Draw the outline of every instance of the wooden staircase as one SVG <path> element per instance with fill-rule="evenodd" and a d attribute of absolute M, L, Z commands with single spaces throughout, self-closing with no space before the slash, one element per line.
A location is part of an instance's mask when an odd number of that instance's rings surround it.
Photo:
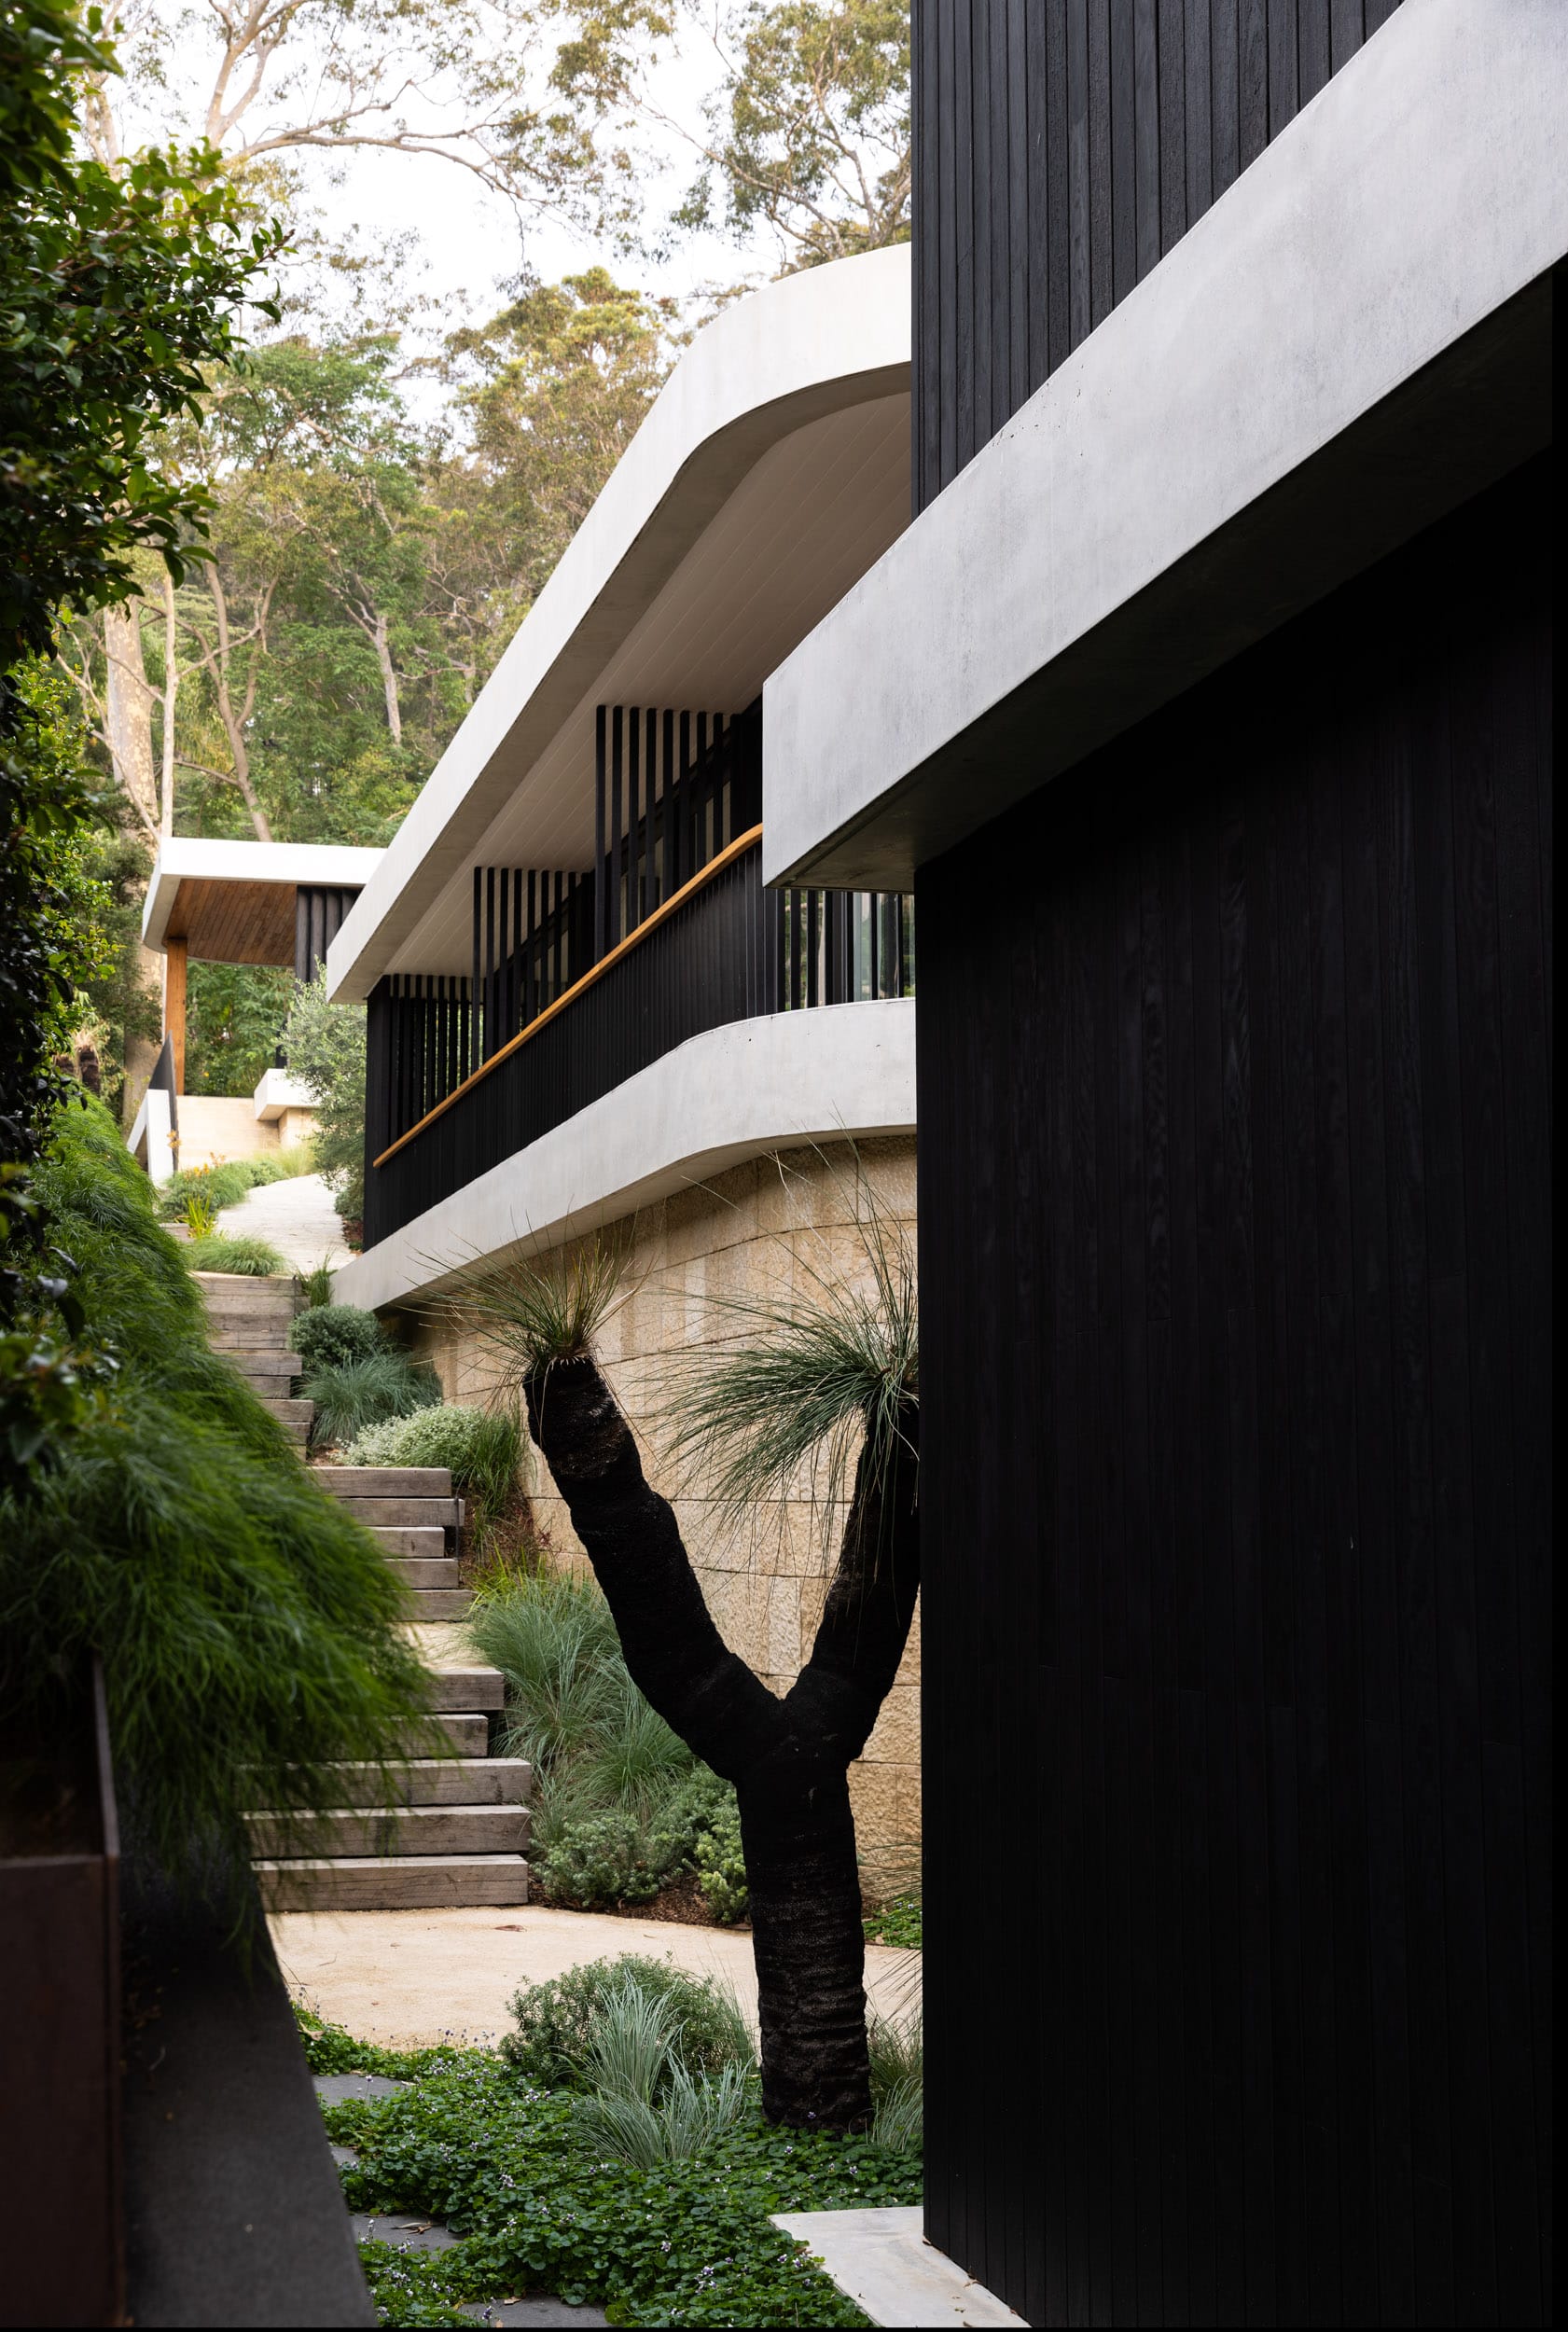
<path fill-rule="evenodd" d="M 446 1469 L 321 1465 L 312 1466 L 312 1477 L 375 1536 L 406 1591 L 407 1613 L 433 1680 L 431 1732 L 394 1771 L 390 1792 L 374 1768 L 343 1765 L 341 1808 L 288 1827 L 265 1811 L 252 1819 L 263 1899 L 271 1909 L 345 1909 L 520 1905 L 526 1902 L 530 1769 L 524 1760 L 490 1756 L 490 1721 L 504 1706 L 501 1672 L 471 1662 L 457 1629 L 472 1600 L 458 1585 L 456 1548 L 464 1513 Z M 285 1340 L 300 1300 L 297 1281 L 196 1273 L 207 1306 L 213 1343 L 244 1376 L 305 1454 L 312 1405 L 293 1396 L 298 1363 Z M 445 1745 L 447 1756 L 420 1754 Z"/>

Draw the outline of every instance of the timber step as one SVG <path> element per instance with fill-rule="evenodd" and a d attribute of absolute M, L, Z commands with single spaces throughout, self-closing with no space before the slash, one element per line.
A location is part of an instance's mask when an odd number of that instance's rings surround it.
<path fill-rule="evenodd" d="M 453 1585 L 449 1587 L 413 1588 L 409 1593 L 410 1617 L 420 1624 L 449 1624 L 466 1618 L 474 1599 L 470 1590 Z"/>
<path fill-rule="evenodd" d="M 387 1769 L 369 1764 L 344 1765 L 336 1769 L 344 1808 L 384 1807 L 390 1798 L 395 1806 L 433 1808 L 527 1807 L 533 1770 L 525 1759 L 485 1756 L 482 1746 L 477 1755 L 411 1758 Z"/>
<path fill-rule="evenodd" d="M 409 1526 L 368 1525 L 372 1536 L 376 1538 L 389 1560 L 437 1560 L 445 1557 L 446 1533 L 440 1526 Z"/>
<path fill-rule="evenodd" d="M 454 1558 L 439 1557 L 430 1558 L 388 1558 L 388 1566 L 405 1586 L 418 1589 L 458 1589 L 458 1565 Z"/>
<path fill-rule="evenodd" d="M 254 1852 L 262 1857 L 317 1858 L 462 1854 L 475 1853 L 523 1853 L 527 1848 L 529 1817 L 527 1806 L 516 1802 L 352 1808 L 286 1821 L 267 1813 L 252 1816 L 249 1825 Z"/>
<path fill-rule="evenodd" d="M 528 1901 L 527 1864 L 518 1853 L 472 1853 L 331 1860 L 285 1859 L 259 1861 L 256 1866 L 263 1903 L 269 1910 L 517 1907 Z"/>
<path fill-rule="evenodd" d="M 409 1741 L 407 1758 L 388 1769 L 351 1764 L 339 1769 L 340 1806 L 301 1820 L 257 1813 L 250 1825 L 261 1895 L 269 1909 L 353 1909 L 518 1906 L 527 1902 L 530 1770 L 526 1761 L 490 1756 L 490 1715 L 504 1706 L 505 1684 L 498 1671 L 476 1665 L 430 1669 L 432 1715 Z M 317 1485 L 371 1532 L 407 1592 L 407 1615 L 414 1623 L 453 1621 L 465 1616 L 473 1599 L 459 1584 L 448 1535 L 461 1528 L 464 1510 L 446 1468 L 312 1466 Z M 202 1282 L 212 1344 L 248 1383 L 304 1452 L 314 1407 L 294 1395 L 302 1366 L 286 1343 L 291 1320 L 301 1306 L 297 1283 L 243 1281 L 233 1275 L 198 1275 Z"/>

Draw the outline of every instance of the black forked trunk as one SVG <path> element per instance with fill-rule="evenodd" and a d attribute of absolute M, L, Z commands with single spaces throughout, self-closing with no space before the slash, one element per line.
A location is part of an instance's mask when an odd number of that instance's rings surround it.
<path fill-rule="evenodd" d="M 529 1422 L 611 1606 L 630 1673 L 649 1701 L 696 1753 L 737 1788 L 750 1893 L 760 2015 L 764 2108 L 770 2119 L 845 2130 L 866 2125 L 870 2114 L 859 1880 L 846 1770 L 864 1746 L 904 1652 L 918 1583 L 916 1407 L 906 1404 L 900 1442 L 881 1468 L 863 1451 L 840 1554 L 810 1661 L 781 1700 L 724 1644 L 709 1615 L 669 1505 L 646 1485 L 631 1431 L 598 1367 L 586 1358 L 540 1369 L 528 1385 Z"/>

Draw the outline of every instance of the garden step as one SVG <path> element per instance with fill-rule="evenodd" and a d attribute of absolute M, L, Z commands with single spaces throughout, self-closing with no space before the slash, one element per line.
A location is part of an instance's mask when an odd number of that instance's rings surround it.
<path fill-rule="evenodd" d="M 252 1351 L 285 1353 L 298 1366 L 302 1365 L 288 1345 L 283 1317 L 276 1323 L 277 1332 L 272 1332 L 274 1324 L 264 1316 L 248 1315 L 209 1323 L 209 1340 L 213 1349 L 225 1352 Z"/>
<path fill-rule="evenodd" d="M 298 1859 L 259 1862 L 257 1867 L 263 1902 L 268 1909 L 372 1909 L 522 1906 L 528 1901 L 528 1864 L 516 1853 L 479 1853 L 335 1860 Z"/>
<path fill-rule="evenodd" d="M 257 1374 L 243 1371 L 243 1381 L 256 1396 L 265 1402 L 289 1397 L 295 1379 L 293 1374 Z"/>
<path fill-rule="evenodd" d="M 438 1757 L 412 1759 L 388 1772 L 369 1764 L 344 1764 L 334 1769 L 334 1778 L 341 1789 L 343 1808 L 384 1805 L 389 1788 L 396 1804 L 417 1807 L 527 1806 L 531 1790 L 532 1768 L 526 1759 L 483 1756 L 458 1759 Z"/>
<path fill-rule="evenodd" d="M 355 1808 L 319 1813 L 291 1824 L 265 1812 L 251 1816 L 248 1824 L 254 1851 L 262 1858 L 280 1855 L 338 1857 L 434 1855 L 471 1853 L 522 1853 L 527 1847 L 529 1817 L 526 1806 L 514 1803 L 470 1804 Z"/>
<path fill-rule="evenodd" d="M 303 1362 L 282 1343 L 267 1345 L 229 1346 L 215 1341 L 213 1349 L 221 1353 L 226 1361 L 243 1374 L 284 1372 L 294 1377 L 303 1372 Z"/>
<path fill-rule="evenodd" d="M 285 1437 L 302 1451 L 308 1446 L 310 1428 L 308 1422 L 280 1421 Z"/>
<path fill-rule="evenodd" d="M 314 1403 L 310 1400 L 289 1396 L 263 1396 L 263 1405 L 284 1423 L 309 1425 L 313 1418 Z"/>
<path fill-rule="evenodd" d="M 388 1566 L 406 1587 L 422 1589 L 457 1589 L 459 1585 L 457 1562 L 449 1558 L 390 1558 Z"/>
<path fill-rule="evenodd" d="M 443 1467 L 356 1466 L 324 1464 L 312 1467 L 313 1477 L 327 1490 L 347 1500 L 361 1501 L 368 1497 L 388 1498 L 450 1499 L 453 1495 L 450 1470 Z"/>
<path fill-rule="evenodd" d="M 458 1526 L 462 1520 L 462 1502 L 454 1499 L 421 1498 L 340 1497 L 339 1502 L 357 1521 L 374 1525 Z M 312 1468 L 316 1473 L 326 1469 Z"/>
<path fill-rule="evenodd" d="M 477 1713 L 433 1714 L 416 1736 L 407 1742 L 410 1762 L 417 1762 L 426 1757 L 437 1744 L 428 1735 L 440 1736 L 462 1760 L 483 1759 L 489 1755 L 489 1720 L 485 1714 Z"/>
<path fill-rule="evenodd" d="M 445 1556 L 446 1532 L 439 1527 L 420 1526 L 368 1525 L 388 1558 L 437 1560 Z"/>
<path fill-rule="evenodd" d="M 423 1622 L 451 1622 L 465 1618 L 474 1602 L 470 1590 L 453 1586 L 414 1589 L 409 1598 L 412 1618 Z"/>
<path fill-rule="evenodd" d="M 301 1300 L 298 1279 L 274 1275 L 259 1279 L 251 1271 L 190 1271 L 206 1304 L 264 1304 L 265 1300 L 285 1305 L 289 1311 L 298 1311 Z"/>
<path fill-rule="evenodd" d="M 505 1679 L 499 1671 L 486 1667 L 435 1668 L 427 1671 L 432 1688 L 431 1708 L 437 1713 L 501 1710 L 505 1700 Z"/>

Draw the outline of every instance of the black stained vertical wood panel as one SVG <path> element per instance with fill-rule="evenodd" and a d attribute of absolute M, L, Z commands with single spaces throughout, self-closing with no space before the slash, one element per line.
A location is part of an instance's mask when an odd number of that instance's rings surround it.
<path fill-rule="evenodd" d="M 923 509 L 1385 21 L 1398 0 L 915 0 L 911 38 L 914 354 L 911 457 L 914 509 Z"/>
<path fill-rule="evenodd" d="M 922 1290 L 928 2234 L 1032 2323 L 1542 2323 L 1551 2318 L 1549 2095 L 1551 635 L 1547 462 L 1534 464 L 919 875 Z"/>

